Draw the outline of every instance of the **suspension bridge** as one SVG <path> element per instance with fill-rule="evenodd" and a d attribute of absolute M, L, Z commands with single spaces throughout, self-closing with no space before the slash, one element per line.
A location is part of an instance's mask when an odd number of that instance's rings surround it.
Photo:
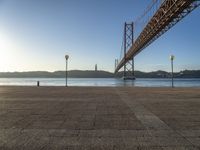
<path fill-rule="evenodd" d="M 147 8 L 142 15 L 135 20 L 135 22 L 127 23 L 125 23 L 124 28 L 124 33 L 123 37 L 121 50 L 121 54 L 120 58 L 115 60 L 115 73 L 117 73 L 120 69 L 124 68 L 123 73 L 124 79 L 134 79 L 134 57 L 148 46 L 162 35 L 190 13 L 199 6 L 200 6 L 200 0 L 152 0 L 152 2 Z"/>

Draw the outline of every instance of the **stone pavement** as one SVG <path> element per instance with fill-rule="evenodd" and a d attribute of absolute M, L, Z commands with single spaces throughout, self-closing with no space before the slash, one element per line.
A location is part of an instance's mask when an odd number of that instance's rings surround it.
<path fill-rule="evenodd" d="M 97 87 L 16 87 L 0 87 L 0 149 L 11 150 L 11 149 L 50 150 L 117 150 L 150 150 L 148 149 L 169 150 L 173 149 L 182 150 L 200 150 L 200 89 L 196 88 L 177 88 L 173 89 L 167 88 L 133 88 L 117 87 L 115 88 Z"/>

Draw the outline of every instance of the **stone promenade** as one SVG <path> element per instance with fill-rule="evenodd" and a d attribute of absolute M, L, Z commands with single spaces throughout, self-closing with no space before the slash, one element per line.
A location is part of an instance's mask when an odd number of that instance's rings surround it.
<path fill-rule="evenodd" d="M 18 87 L 1 87 L 0 88 L 0 150 L 79 150 L 155 150 L 200 150 L 200 88 L 142 88 L 114 87 L 112 88 L 106 87 Z"/>

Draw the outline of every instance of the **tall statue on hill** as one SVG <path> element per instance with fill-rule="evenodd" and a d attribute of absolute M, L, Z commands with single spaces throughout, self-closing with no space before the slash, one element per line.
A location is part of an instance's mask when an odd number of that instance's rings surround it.
<path fill-rule="evenodd" d="M 97 71 L 97 63 L 95 66 L 95 71 Z"/>

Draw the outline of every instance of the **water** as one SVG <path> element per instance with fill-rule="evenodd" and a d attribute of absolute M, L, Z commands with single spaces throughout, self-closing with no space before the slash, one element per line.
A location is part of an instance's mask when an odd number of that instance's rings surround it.
<path fill-rule="evenodd" d="M 101 79 L 93 78 L 69 78 L 68 81 L 68 86 L 106 86 L 110 87 L 121 86 L 126 86 L 145 87 L 170 87 L 171 85 L 171 81 L 170 79 L 166 79 L 138 78 L 134 81 L 123 81 L 122 79 L 106 78 L 99 78 Z M 0 78 L 0 85 L 9 85 L 28 86 L 36 86 L 38 80 L 39 82 L 40 80 L 40 85 L 43 86 L 65 86 L 65 78 Z M 200 79 L 196 79 L 192 78 L 194 79 L 175 79 L 174 82 L 175 87 L 200 87 Z"/>

